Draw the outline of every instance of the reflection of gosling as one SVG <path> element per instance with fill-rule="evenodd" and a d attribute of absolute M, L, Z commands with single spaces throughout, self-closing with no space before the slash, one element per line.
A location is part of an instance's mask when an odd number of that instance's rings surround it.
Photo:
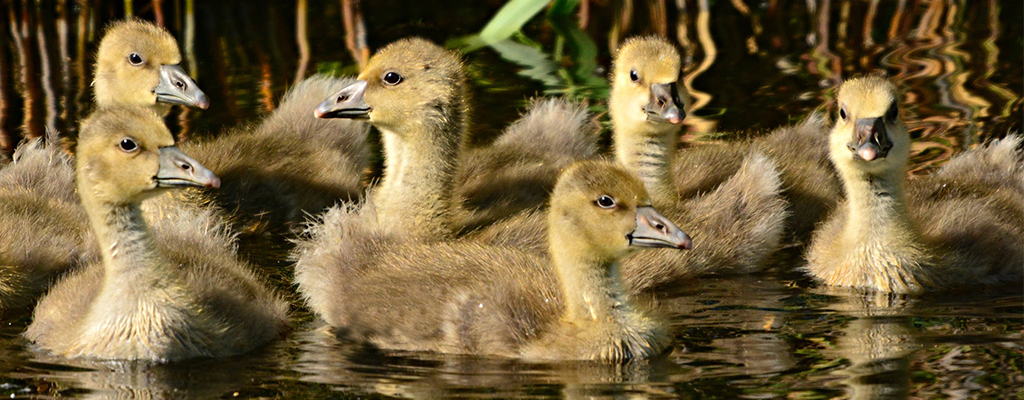
<path fill-rule="evenodd" d="M 663 352 L 670 343 L 664 325 L 647 316 L 630 299 L 621 282 L 618 261 L 637 247 L 689 248 L 689 237 L 651 208 L 649 198 L 640 181 L 624 170 L 608 162 L 585 162 L 569 168 L 554 189 L 549 215 L 551 261 L 517 249 L 483 245 L 469 241 L 428 244 L 408 242 L 381 233 L 357 215 L 338 208 L 327 214 L 323 225 L 315 227 L 310 240 L 300 243 L 297 250 L 296 281 L 309 306 L 343 334 L 386 348 L 507 356 L 534 359 L 581 359 L 622 360 L 647 357 Z"/>
<path fill-rule="evenodd" d="M 911 363 L 912 354 L 921 347 L 914 329 L 911 316 L 907 315 L 913 299 L 902 296 L 893 296 L 834 288 L 824 288 L 818 291 L 823 294 L 834 295 L 837 301 L 828 306 L 851 319 L 841 329 L 841 335 L 837 337 L 833 350 L 839 352 L 835 356 L 848 360 L 850 365 L 835 373 L 849 377 L 844 382 L 848 387 L 849 396 L 854 399 L 905 398 L 910 391 Z"/>
<path fill-rule="evenodd" d="M 536 100 L 526 115 L 508 128 L 493 145 L 466 150 L 468 108 L 465 76 L 460 58 L 455 54 L 422 39 L 412 38 L 392 43 L 374 55 L 357 81 L 326 99 L 316 111 L 320 117 L 365 119 L 382 133 L 385 167 L 383 179 L 372 193 L 371 199 L 383 223 L 419 237 L 443 237 L 484 226 L 525 209 L 537 208 L 545 203 L 559 173 L 572 161 L 590 157 L 596 152 L 593 129 L 586 129 L 586 112 L 581 106 L 557 99 Z"/>
<path fill-rule="evenodd" d="M 756 140 L 731 142 L 726 145 L 705 145 L 676 150 L 687 93 L 680 79 L 681 59 L 676 49 L 661 37 L 632 38 L 623 44 L 615 61 L 609 110 L 614 127 L 615 158 L 640 175 L 656 200 L 660 197 L 675 201 L 680 198 L 686 199 L 713 190 L 732 176 L 752 152 L 764 154 L 778 167 L 782 181 L 782 195 L 791 203 L 785 227 L 788 234 L 800 241 L 808 238 L 816 223 L 833 207 L 839 190 L 838 183 L 824 148 L 827 128 L 822 117 L 814 114 L 801 124 L 782 128 Z M 739 259 L 738 271 L 763 268 L 762 257 L 772 250 L 751 252 L 750 259 Z M 747 240 L 747 246 L 760 244 Z"/>
<path fill-rule="evenodd" d="M 1020 149 L 1021 138 L 1017 135 L 956 156 L 932 175 L 911 182 L 908 193 L 904 193 L 905 170 L 910 148 L 910 137 L 899 116 L 897 93 L 893 84 L 881 78 L 869 77 L 847 81 L 838 92 L 839 117 L 831 134 L 830 145 L 831 157 L 842 178 L 847 197 L 838 210 L 816 234 L 809 253 L 807 271 L 827 284 L 902 293 L 969 285 L 1020 281 L 1024 272 L 1024 157 Z"/>
<path fill-rule="evenodd" d="M 83 122 L 76 150 L 76 176 L 78 192 L 100 248 L 102 261 L 76 271 L 54 286 L 38 305 L 25 335 L 44 349 L 63 356 L 135 360 L 170 361 L 202 356 L 225 356 L 244 352 L 279 335 L 287 326 L 287 304 L 254 278 L 247 265 L 237 262 L 231 237 L 205 213 L 176 208 L 151 213 L 152 235 L 139 204 L 165 188 L 192 186 L 217 187 L 219 179 L 175 147 L 172 136 L 156 113 L 140 108 L 124 109 L 112 108 L 99 111 Z"/>
<path fill-rule="evenodd" d="M 37 138 L 20 145 L 15 153 L 14 162 L 0 168 L 0 234 L 0 312 L 18 312 L 28 307 L 60 274 L 85 261 L 94 260 L 98 252 L 91 240 L 87 219 L 75 192 L 73 161 L 58 144 L 56 134 L 43 138 Z M 167 31 L 153 24 L 139 20 L 130 20 L 112 24 L 101 41 L 97 54 L 96 72 L 94 82 L 97 108 L 104 108 L 122 105 L 134 105 L 148 107 L 161 114 L 168 112 L 171 104 L 183 104 L 204 108 L 209 104 L 206 96 L 178 65 L 181 58 L 176 41 Z"/>

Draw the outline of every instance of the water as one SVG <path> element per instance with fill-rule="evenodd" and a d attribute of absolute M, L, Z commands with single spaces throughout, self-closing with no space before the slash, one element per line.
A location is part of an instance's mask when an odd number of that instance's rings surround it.
<path fill-rule="evenodd" d="M 0 396 L 19 398 L 82 397 L 108 398 L 509 397 L 782 398 L 1018 398 L 1024 395 L 1024 301 L 1019 288 L 988 288 L 963 293 L 915 297 L 878 297 L 847 290 L 821 288 L 781 265 L 780 271 L 749 277 L 701 279 L 660 300 L 671 323 L 675 349 L 663 358 L 621 366 L 586 363 L 533 364 L 496 359 L 382 351 L 339 340 L 326 333 L 322 323 L 296 304 L 296 329 L 284 338 L 240 357 L 164 365 L 66 360 L 35 351 L 20 335 L 28 322 L 26 316 L 7 316 L 0 328 Z M 589 4 L 586 32 L 597 46 L 596 69 L 575 54 L 570 40 L 545 82 L 522 75 L 526 68 L 487 48 L 467 54 L 466 63 L 473 85 L 475 143 L 485 143 L 517 116 L 529 96 L 562 91 L 590 98 L 594 111 L 602 111 L 602 87 L 587 86 L 587 72 L 606 75 L 610 42 L 632 35 L 660 33 L 677 40 L 685 56 L 684 73 L 694 104 L 686 121 L 686 141 L 723 141 L 760 134 L 796 120 L 834 97 L 833 87 L 843 78 L 868 73 L 886 73 L 902 86 L 903 116 L 914 138 L 913 174 L 925 173 L 966 147 L 1024 128 L 1024 26 L 1020 1 L 812 1 L 803 2 L 701 1 L 612 1 Z M 309 1 L 305 30 L 309 48 L 307 68 L 301 69 L 302 52 L 296 42 L 296 3 L 196 2 L 164 0 L 161 17 L 183 45 L 185 65 L 212 100 L 210 110 L 174 112 L 169 121 L 181 139 L 211 135 L 264 114 L 296 78 L 321 71 L 355 74 L 361 51 L 347 51 L 341 1 Z M 122 3 L 75 5 L 10 1 L 0 6 L 0 150 L 8 154 L 20 138 L 52 129 L 74 135 L 75 121 L 90 109 L 88 73 L 102 25 L 123 15 Z M 414 34 L 442 43 L 478 31 L 504 2 L 461 0 L 442 6 L 420 1 L 373 1 L 361 5 L 368 48 Z M 560 42 L 554 28 L 538 17 L 523 31 L 550 55 Z M 134 12 L 147 20 L 157 18 L 149 2 L 136 1 Z"/>

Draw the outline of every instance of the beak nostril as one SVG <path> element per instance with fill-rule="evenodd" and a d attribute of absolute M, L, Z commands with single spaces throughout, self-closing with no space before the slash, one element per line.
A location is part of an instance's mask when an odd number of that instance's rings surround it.
<path fill-rule="evenodd" d="M 343 102 L 348 100 L 348 96 L 346 95 L 340 95 L 342 96 L 338 96 L 337 101 L 339 103 Z"/>

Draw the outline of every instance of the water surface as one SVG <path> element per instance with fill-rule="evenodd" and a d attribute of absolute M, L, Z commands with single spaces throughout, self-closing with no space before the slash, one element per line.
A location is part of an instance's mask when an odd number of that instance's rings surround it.
<path fill-rule="evenodd" d="M 846 290 L 819 288 L 784 264 L 777 271 L 750 277 L 700 279 L 659 300 L 672 327 L 675 349 L 663 358 L 623 365 L 584 363 L 533 364 L 496 359 L 382 351 L 335 339 L 316 318 L 295 304 L 296 329 L 283 339 L 245 355 L 223 360 L 199 360 L 168 365 L 67 360 L 36 351 L 19 335 L 28 322 L 27 316 L 7 316 L 0 331 L 0 395 L 15 398 L 85 397 L 106 398 L 511 397 L 776 398 L 1019 398 L 1024 395 L 1024 301 L 1019 288 L 987 288 L 948 295 L 913 297 L 877 296 Z M 547 61 L 532 64 L 489 47 L 465 55 L 472 83 L 474 143 L 486 143 L 519 114 L 530 96 L 563 93 L 588 99 L 594 111 L 602 114 L 607 88 L 602 85 L 614 45 L 632 34 L 658 34 L 674 39 L 684 54 L 684 78 L 693 103 L 686 123 L 685 143 L 724 141 L 764 134 L 818 109 L 835 112 L 827 106 L 842 78 L 873 73 L 889 75 L 902 88 L 903 116 L 913 135 L 913 174 L 925 173 L 964 149 L 1024 128 L 1024 27 L 1020 1 L 679 1 L 589 1 L 587 10 L 567 28 L 536 17 L 525 29 L 518 43 L 535 43 Z M 504 2 L 459 0 L 440 5 L 422 1 L 375 1 L 363 3 L 346 26 L 344 1 L 253 2 L 239 1 L 200 2 L 163 0 L 158 14 L 149 2 L 135 1 L 133 12 L 146 19 L 161 19 L 182 44 L 186 67 L 211 98 L 210 110 L 176 110 L 168 120 L 181 139 L 210 136 L 265 115 L 294 81 L 318 72 L 355 74 L 366 54 L 393 40 L 415 34 L 442 43 L 479 31 Z M 0 150 L 8 155 L 20 138 L 38 136 L 48 129 L 74 136 L 77 122 L 92 107 L 89 86 L 92 57 L 104 25 L 124 15 L 123 3 L 10 1 L 0 6 Z M 579 41 L 558 36 L 568 29 L 579 29 L 596 49 L 588 59 Z M 365 47 L 345 45 L 348 33 L 365 40 Z M 268 257 L 266 268 L 280 267 L 279 257 Z M 296 17 L 305 6 L 305 23 Z"/>

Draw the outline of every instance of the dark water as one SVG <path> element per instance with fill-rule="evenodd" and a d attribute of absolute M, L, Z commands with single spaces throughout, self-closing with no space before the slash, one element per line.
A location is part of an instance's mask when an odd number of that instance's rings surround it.
<path fill-rule="evenodd" d="M 81 397 L 109 398 L 496 397 L 776 398 L 1021 398 L 1024 394 L 1024 302 L 1019 288 L 990 288 L 940 296 L 878 298 L 851 291 L 817 288 L 797 273 L 777 272 L 759 276 L 699 280 L 660 301 L 672 322 L 675 350 L 664 358 L 621 366 L 586 363 L 540 364 L 430 354 L 385 352 L 334 339 L 308 312 L 296 309 L 297 328 L 287 337 L 244 356 L 161 365 L 65 360 L 35 351 L 19 336 L 28 319 L 10 318 L 0 328 L 0 396 L 15 398 Z M 609 45 L 633 34 L 660 34 L 675 39 L 684 53 L 684 75 L 693 100 L 685 140 L 725 140 L 759 134 L 798 119 L 834 98 L 833 87 L 844 78 L 867 73 L 886 73 L 903 88 L 904 118 L 912 130 L 914 173 L 924 173 L 968 146 L 1024 128 L 1024 10 L 1020 1 L 608 1 L 588 2 L 584 35 L 596 45 L 596 55 L 580 50 L 587 42 L 558 36 L 579 28 L 537 18 L 524 29 L 524 39 L 540 44 L 545 54 L 561 53 L 546 72 L 505 59 L 496 50 L 482 49 L 465 56 L 473 85 L 475 143 L 484 143 L 517 116 L 529 95 L 566 93 L 585 98 L 600 113 L 606 88 L 599 84 L 610 60 Z M 355 74 L 364 50 L 347 48 L 343 1 L 308 1 L 304 25 L 295 16 L 305 2 L 163 1 L 157 13 L 150 2 L 135 1 L 134 13 L 150 20 L 161 18 L 182 44 L 186 67 L 212 100 L 209 111 L 175 111 L 169 121 L 182 139 L 212 135 L 265 114 L 294 80 L 318 72 Z M 104 24 L 124 15 L 123 3 L 11 1 L 0 4 L 0 148 L 7 154 L 20 139 L 52 128 L 73 136 L 77 119 L 89 112 L 91 59 Z M 479 31 L 504 2 L 461 0 L 438 3 L 423 1 L 366 1 L 349 26 L 363 26 L 367 53 L 402 36 L 419 35 L 440 43 Z"/>

